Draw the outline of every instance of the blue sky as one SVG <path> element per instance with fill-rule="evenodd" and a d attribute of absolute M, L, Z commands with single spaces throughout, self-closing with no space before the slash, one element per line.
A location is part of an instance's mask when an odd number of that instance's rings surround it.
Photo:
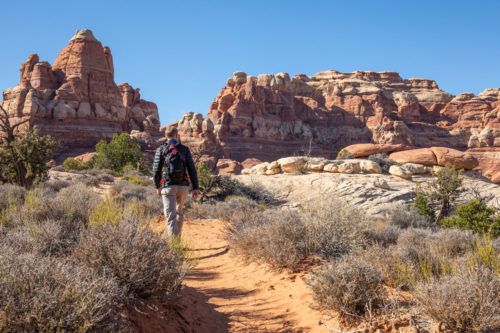
<path fill-rule="evenodd" d="M 500 1 L 383 1 L 257 0 L 207 1 L 113 1 L 109 0 L 63 1 L 0 1 L 0 30 L 2 34 L 0 58 L 0 89 L 11 87 L 18 83 L 19 66 L 30 53 L 38 53 L 41 59 L 52 62 L 77 29 L 87 28 L 93 30 L 96 37 L 105 45 L 110 46 L 114 57 L 116 83 L 127 82 L 141 89 L 143 98 L 156 102 L 159 106 L 162 124 L 176 120 L 186 111 L 206 113 L 211 102 L 235 70 L 243 70 L 252 75 L 281 72 L 313 74 L 325 69 L 352 70 L 397 71 L 404 77 L 421 77 L 435 79 L 442 89 L 455 94 L 467 91 L 477 93 L 488 87 L 500 87 Z"/>

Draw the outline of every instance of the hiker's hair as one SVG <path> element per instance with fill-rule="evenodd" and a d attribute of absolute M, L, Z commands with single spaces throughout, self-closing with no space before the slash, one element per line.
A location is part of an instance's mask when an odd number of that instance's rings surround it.
<path fill-rule="evenodd" d="M 166 136 L 168 139 L 172 139 L 177 138 L 178 134 L 178 130 L 177 127 L 173 126 L 169 126 L 166 130 Z"/>

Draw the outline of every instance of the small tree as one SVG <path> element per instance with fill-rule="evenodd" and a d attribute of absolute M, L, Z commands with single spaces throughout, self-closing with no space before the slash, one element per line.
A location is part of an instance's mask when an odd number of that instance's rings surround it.
<path fill-rule="evenodd" d="M 206 163 L 202 162 L 196 162 L 196 166 L 198 177 L 201 193 L 202 194 L 200 200 L 203 201 L 207 198 L 209 193 L 213 188 L 216 183 L 216 177 Z"/>
<path fill-rule="evenodd" d="M 139 167 L 143 157 L 142 156 L 140 145 L 133 140 L 127 133 L 113 135 L 112 139 L 108 144 L 106 141 L 102 140 L 96 144 L 95 166 L 99 168 L 108 168 L 117 172 L 122 172 L 124 166 L 130 164 Z"/>
<path fill-rule="evenodd" d="M 496 214 L 495 209 L 489 207 L 483 202 L 478 199 L 473 199 L 463 205 L 459 205 L 456 210 L 456 215 L 447 217 L 442 220 L 442 226 L 445 227 L 471 230 L 476 233 L 483 234 L 489 234 L 494 238 L 500 235 L 500 216 Z"/>
<path fill-rule="evenodd" d="M 28 119 L 14 125 L 11 125 L 7 111 L 0 106 L 0 131 L 3 135 L 0 145 L 0 159 L 2 162 L 0 166 L 0 182 L 13 183 L 26 187 L 31 187 L 36 181 L 40 181 L 46 178 L 49 167 L 47 165 L 52 158 L 53 152 L 57 145 L 55 141 L 48 135 L 40 136 L 31 128 L 24 132 L 15 135 L 15 129 L 22 124 L 27 122 Z"/>
<path fill-rule="evenodd" d="M 453 207 L 453 204 L 457 198 L 461 191 L 463 178 L 461 172 L 452 166 L 447 166 L 437 172 L 436 176 L 430 184 L 421 184 L 417 186 L 416 193 L 415 207 L 418 209 L 421 214 L 435 219 L 436 222 L 440 222 L 445 217 L 449 215 Z"/>

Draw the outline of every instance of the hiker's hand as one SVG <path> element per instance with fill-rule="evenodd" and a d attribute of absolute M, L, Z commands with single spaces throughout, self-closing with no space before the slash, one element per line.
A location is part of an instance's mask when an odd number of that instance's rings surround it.
<path fill-rule="evenodd" d="M 161 196 L 161 188 L 158 188 L 157 191 L 157 195 L 160 196 Z"/>
<path fill-rule="evenodd" d="M 191 194 L 193 199 L 196 199 L 200 194 L 200 192 L 197 188 L 196 190 L 192 190 Z"/>

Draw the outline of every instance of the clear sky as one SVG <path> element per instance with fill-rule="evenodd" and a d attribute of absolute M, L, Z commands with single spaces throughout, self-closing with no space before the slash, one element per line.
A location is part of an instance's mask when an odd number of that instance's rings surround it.
<path fill-rule="evenodd" d="M 468 91 L 477 93 L 488 87 L 500 87 L 500 1 L 425 0 L 411 1 L 286 0 L 176 1 L 113 1 L 109 0 L 61 1 L 0 0 L 0 29 L 2 33 L 0 59 L 0 89 L 11 87 L 18 83 L 19 66 L 30 53 L 38 53 L 41 59 L 52 63 L 77 29 L 89 28 L 100 41 L 111 48 L 114 58 L 116 83 L 127 82 L 141 89 L 143 98 L 156 102 L 159 106 L 162 124 L 175 121 L 186 111 L 206 113 L 211 102 L 235 70 L 242 70 L 252 75 L 281 72 L 313 74 L 321 70 L 332 69 L 343 71 L 363 70 L 384 71 L 397 71 L 404 77 L 419 77 L 435 79 L 441 88 L 454 94 Z"/>

